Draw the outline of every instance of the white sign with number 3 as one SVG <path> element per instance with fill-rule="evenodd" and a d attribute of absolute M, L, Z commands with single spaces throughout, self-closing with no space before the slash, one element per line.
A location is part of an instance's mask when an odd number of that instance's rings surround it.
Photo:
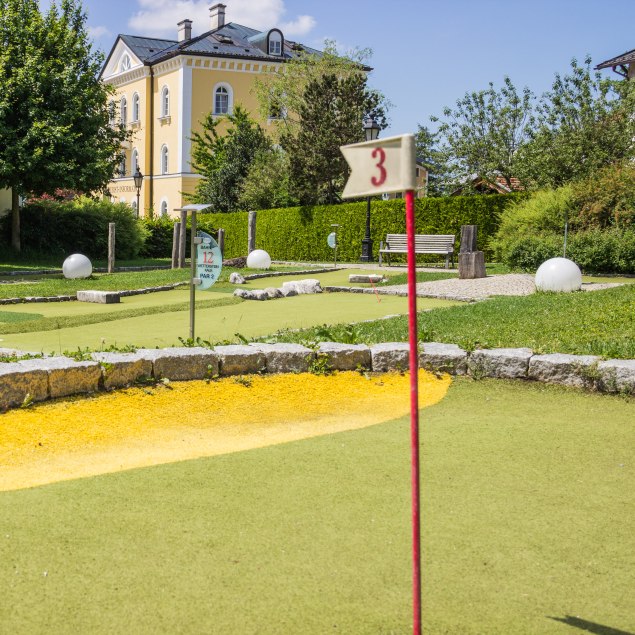
<path fill-rule="evenodd" d="M 351 174 L 343 192 L 343 198 L 352 198 L 394 192 L 403 192 L 416 189 L 415 164 L 415 150 L 414 135 L 410 134 L 373 141 L 344 146 L 340 148 L 351 169 Z"/>

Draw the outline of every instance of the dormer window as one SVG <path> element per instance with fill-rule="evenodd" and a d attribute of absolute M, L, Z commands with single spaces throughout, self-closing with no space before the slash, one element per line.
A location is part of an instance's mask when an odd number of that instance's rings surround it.
<path fill-rule="evenodd" d="M 120 72 L 124 72 L 130 69 L 131 67 L 131 62 L 130 58 L 128 54 L 124 54 L 121 59 L 120 64 Z"/>
<path fill-rule="evenodd" d="M 283 37 L 281 31 L 274 29 L 269 32 L 268 37 L 268 51 L 269 55 L 277 56 L 281 56 L 283 51 Z"/>

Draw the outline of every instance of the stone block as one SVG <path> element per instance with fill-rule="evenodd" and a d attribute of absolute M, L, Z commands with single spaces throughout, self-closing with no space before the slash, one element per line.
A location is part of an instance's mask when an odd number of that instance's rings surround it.
<path fill-rule="evenodd" d="M 420 343 L 419 362 L 420 367 L 430 371 L 447 373 L 451 375 L 465 375 L 467 372 L 467 352 L 454 344 L 450 344 L 431 342 Z"/>
<path fill-rule="evenodd" d="M 272 287 L 264 288 L 264 292 L 268 295 L 268 299 L 275 299 L 283 297 L 281 289 Z"/>
<path fill-rule="evenodd" d="M 468 366 L 469 374 L 478 378 L 484 377 L 505 378 L 509 379 L 526 378 L 528 373 L 529 361 L 533 354 L 530 348 L 501 348 L 499 349 L 481 349 L 473 351 L 468 358 Z"/>
<path fill-rule="evenodd" d="M 81 291 L 77 291 L 77 301 L 105 304 L 120 303 L 120 296 L 119 292 L 88 290 L 83 290 Z"/>
<path fill-rule="evenodd" d="M 556 353 L 557 354 L 535 355 L 531 357 L 528 369 L 528 377 L 541 382 L 561 384 L 581 388 L 589 388 L 595 385 L 594 375 L 597 375 L 597 368 L 594 372 L 594 367 L 598 364 L 600 357 L 588 355 L 581 356 Z"/>
<path fill-rule="evenodd" d="M 347 344 L 331 342 L 323 342 L 318 345 L 317 353 L 328 356 L 329 360 L 329 364 L 333 370 L 345 371 L 360 368 L 371 369 L 371 355 L 370 348 L 365 345 Z"/>
<path fill-rule="evenodd" d="M 290 281 L 284 282 L 282 286 L 282 291 L 285 296 L 290 294 L 284 290 L 295 290 L 297 294 L 307 294 L 322 293 L 322 289 L 319 280 L 315 279 L 303 279 L 305 280 Z"/>
<path fill-rule="evenodd" d="M 153 376 L 157 379 L 166 379 L 178 381 L 204 379 L 218 375 L 218 357 L 212 350 L 201 347 L 175 347 L 163 349 L 140 349 L 136 352 L 142 359 L 151 360 L 153 367 Z"/>
<path fill-rule="evenodd" d="M 400 371 L 409 371 L 409 345 L 406 341 L 390 343 L 382 343 L 376 344 L 370 347 L 372 370 L 375 372 Z"/>
<path fill-rule="evenodd" d="M 230 274 L 229 281 L 231 284 L 245 284 L 246 280 L 245 279 L 241 274 L 237 272 L 234 272 Z"/>
<path fill-rule="evenodd" d="M 101 376 L 101 369 L 98 363 L 91 361 L 78 361 L 62 356 L 47 357 L 17 362 L 29 370 L 45 370 L 48 374 L 48 393 L 50 398 L 64 397 L 76 394 L 98 392 Z"/>
<path fill-rule="evenodd" d="M 22 405 L 28 397 L 36 402 L 48 399 L 48 372 L 43 369 L 30 369 L 24 366 L 22 362 L 12 362 L 10 363 L 0 363 L 0 410 Z"/>
<path fill-rule="evenodd" d="M 610 359 L 612 360 L 603 361 L 598 364 L 599 381 L 600 389 L 609 392 L 621 392 L 627 394 L 635 394 L 635 360 L 622 360 Z"/>
<path fill-rule="evenodd" d="M 298 344 L 287 343 L 271 344 L 258 343 L 248 345 L 252 348 L 264 354 L 267 373 L 294 373 L 308 372 L 311 361 L 315 358 L 315 354 L 312 350 Z"/>
<path fill-rule="evenodd" d="M 383 275 L 377 274 L 349 274 L 349 283 L 380 283 L 383 279 Z"/>
<path fill-rule="evenodd" d="M 225 346 L 217 346 L 213 349 L 219 360 L 219 373 L 223 376 L 242 374 L 253 374 L 263 372 L 266 367 L 266 358 L 264 353 L 248 345 L 227 345 Z"/>
<path fill-rule="evenodd" d="M 143 378 L 151 378 L 153 373 L 153 364 L 151 360 L 138 353 L 97 352 L 91 356 L 95 361 L 99 362 L 102 369 L 103 382 L 104 388 L 109 389 L 118 388 L 131 385 Z"/>

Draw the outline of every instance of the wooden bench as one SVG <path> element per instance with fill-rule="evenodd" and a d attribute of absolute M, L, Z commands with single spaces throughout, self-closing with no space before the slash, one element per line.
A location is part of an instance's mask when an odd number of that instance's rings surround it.
<path fill-rule="evenodd" d="M 445 268 L 449 268 L 450 258 L 453 266 L 453 259 L 455 235 L 415 235 L 415 254 L 436 254 L 445 255 Z M 390 264 L 390 255 L 396 253 L 407 253 L 407 238 L 406 234 L 388 234 L 385 241 L 380 241 L 379 258 L 379 265 L 382 266 L 382 254 L 387 254 L 389 266 Z"/>

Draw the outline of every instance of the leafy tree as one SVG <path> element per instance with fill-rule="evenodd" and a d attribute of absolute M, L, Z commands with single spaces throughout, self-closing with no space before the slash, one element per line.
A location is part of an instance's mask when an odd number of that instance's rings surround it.
<path fill-rule="evenodd" d="M 195 132 L 192 138 L 193 142 L 192 153 L 194 167 L 203 177 L 198 183 L 194 194 L 190 198 L 195 202 L 212 204 L 214 211 L 221 212 L 232 212 L 240 209 L 239 200 L 242 184 L 248 173 L 255 156 L 260 152 L 271 148 L 271 143 L 260 126 L 255 122 L 241 106 L 236 106 L 233 113 L 226 118 L 230 126 L 226 134 L 222 136 L 217 131 L 219 120 L 210 113 L 202 123 L 203 133 Z"/>
<path fill-rule="evenodd" d="M 462 184 L 476 176 L 494 180 L 501 175 L 511 189 L 511 179 L 518 175 L 519 150 L 528 138 L 534 99 L 530 90 L 525 87 L 520 94 L 509 77 L 505 77 L 503 86 L 497 91 L 491 82 L 486 90 L 468 93 L 456 102 L 456 108 L 444 108 L 443 119 L 431 117 L 432 122 L 439 122 L 437 133 L 438 149 L 435 153 L 435 161 L 442 171 L 447 186 Z"/>
<path fill-rule="evenodd" d="M 447 193 L 445 187 L 449 180 L 444 158 L 438 147 L 438 135 L 425 126 L 419 125 L 415 138 L 417 160 L 422 163 L 428 172 L 428 180 L 427 195 L 432 197 L 441 196 Z"/>
<path fill-rule="evenodd" d="M 252 210 L 288 207 L 296 205 L 297 201 L 291 196 L 289 179 L 290 167 L 288 155 L 281 148 L 273 147 L 271 149 L 259 151 L 255 156 L 247 174 L 242 183 L 238 204 L 239 208 Z"/>
<path fill-rule="evenodd" d="M 104 56 L 93 50 L 86 29 L 86 18 L 80 0 L 61 0 L 59 4 L 54 1 L 46 14 L 40 12 L 37 0 L 0 0 L 0 137 L 0 187 L 12 188 L 12 246 L 17 252 L 21 249 L 19 197 L 34 194 L 52 193 L 59 188 L 90 192 L 102 190 L 115 172 L 118 163 L 121 143 L 128 136 L 124 129 L 109 126 L 108 97 L 113 91 L 97 80 Z"/>
<path fill-rule="evenodd" d="M 632 82 L 603 79 L 598 72 L 592 73 L 590 65 L 592 60 L 588 56 L 581 66 L 574 58 L 571 63 L 571 72 L 563 76 L 556 74 L 552 89 L 541 98 L 530 140 L 523 150 L 521 160 L 523 178 L 536 187 L 554 187 L 583 178 L 603 167 L 633 156 L 633 139 L 635 135 L 635 120 L 632 113 L 635 109 L 635 88 Z"/>
<path fill-rule="evenodd" d="M 366 89 L 367 78 L 365 73 L 359 72 L 342 77 L 332 74 L 327 74 L 308 83 L 304 92 L 303 101 L 298 107 L 297 129 L 288 128 L 281 137 L 282 148 L 289 154 L 291 169 L 291 191 L 301 204 L 338 203 L 348 174 L 348 166 L 340 150 L 340 146 L 365 140 L 362 125 L 364 117 L 369 113 L 374 115 L 381 127 L 386 127 L 385 114 L 377 94 Z"/>

